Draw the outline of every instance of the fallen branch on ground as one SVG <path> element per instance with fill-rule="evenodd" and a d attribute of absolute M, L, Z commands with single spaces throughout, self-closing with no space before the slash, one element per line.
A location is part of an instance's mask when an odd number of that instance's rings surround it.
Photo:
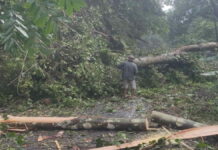
<path fill-rule="evenodd" d="M 161 123 L 162 124 L 166 124 L 175 126 L 177 128 L 187 129 L 188 128 L 198 127 L 205 126 L 204 124 L 190 120 L 178 117 L 177 117 L 160 112 L 154 111 L 153 110 L 151 117 L 156 121 Z"/>

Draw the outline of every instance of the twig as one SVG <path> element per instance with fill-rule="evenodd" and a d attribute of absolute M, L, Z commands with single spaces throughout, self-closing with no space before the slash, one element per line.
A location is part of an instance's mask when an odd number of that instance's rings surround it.
<path fill-rule="evenodd" d="M 24 58 L 22 66 L 21 71 L 18 77 L 17 76 L 18 81 L 17 86 L 17 93 L 19 96 L 19 87 L 20 81 L 22 77 L 23 72 L 25 65 L 25 64 L 28 54 L 29 51 L 27 50 L 25 55 Z M 11 82 L 10 81 L 10 83 L 11 83 Z"/>
<path fill-rule="evenodd" d="M 24 72 L 22 73 L 24 74 L 28 72 L 30 70 L 38 64 L 34 64 Z M 6 85 L 9 86 L 14 82 L 20 77 L 20 76 L 21 75 L 17 76 L 14 80 L 10 81 L 11 82 Z"/>
<path fill-rule="evenodd" d="M 92 32 L 97 33 L 106 37 L 110 37 L 110 35 L 108 35 L 102 32 L 95 30 Z"/>
<path fill-rule="evenodd" d="M 10 128 L 8 129 L 7 130 L 7 131 L 16 132 L 26 132 L 28 130 L 24 129 L 20 129 L 14 128 Z"/>
<path fill-rule="evenodd" d="M 61 150 L 61 147 L 58 141 L 56 140 L 55 139 L 55 143 L 58 149 L 59 150 Z"/>

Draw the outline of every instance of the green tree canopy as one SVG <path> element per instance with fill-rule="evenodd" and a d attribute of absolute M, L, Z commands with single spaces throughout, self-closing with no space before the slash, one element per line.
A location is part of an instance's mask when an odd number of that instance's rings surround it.
<path fill-rule="evenodd" d="M 217 1 L 195 0 L 184 0 L 180 1 L 174 0 L 169 2 L 174 6 L 174 11 L 173 11 L 168 14 L 169 18 L 170 30 L 170 38 L 173 42 L 175 44 L 181 43 L 182 44 L 187 44 L 199 42 L 210 41 L 214 41 L 215 39 L 215 30 L 214 24 L 216 21 L 214 17 L 215 17 L 215 15 L 211 2 L 214 2 L 214 6 L 218 4 Z"/>

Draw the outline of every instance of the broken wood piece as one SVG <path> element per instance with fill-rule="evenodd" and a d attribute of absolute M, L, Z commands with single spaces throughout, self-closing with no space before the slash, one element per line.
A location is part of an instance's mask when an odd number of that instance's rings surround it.
<path fill-rule="evenodd" d="M 13 128 L 8 128 L 7 131 L 14 132 L 27 132 L 28 130 L 27 129 L 23 129 Z"/>
<path fill-rule="evenodd" d="M 213 125 L 215 126 L 207 126 L 195 128 L 192 128 L 180 131 L 175 133 L 168 137 L 170 139 L 190 139 L 194 138 L 203 137 L 209 136 L 218 135 L 218 125 Z"/>
<path fill-rule="evenodd" d="M 80 148 L 76 145 L 75 144 L 72 148 L 72 150 L 80 150 Z"/>
<path fill-rule="evenodd" d="M 0 130 L 0 136 L 2 135 L 6 135 L 5 134 L 4 132 Z"/>
<path fill-rule="evenodd" d="M 136 147 L 142 144 L 148 144 L 152 142 L 152 143 L 156 141 L 156 143 L 159 139 L 164 138 L 169 140 L 182 139 L 187 139 L 203 137 L 208 136 L 218 135 L 218 125 L 213 125 L 215 126 L 207 126 L 195 128 L 192 128 L 184 130 L 174 133 L 171 135 L 168 134 L 170 133 L 159 133 L 161 134 L 154 136 L 156 137 L 150 137 L 146 139 L 133 141 L 134 142 L 125 143 L 120 145 L 116 145 L 103 147 L 90 149 L 91 150 L 118 150 L 127 148 L 131 148 Z M 192 149 L 189 146 L 190 150 Z"/>
<path fill-rule="evenodd" d="M 160 122 L 164 124 L 168 124 L 169 126 L 169 124 L 181 129 L 185 129 L 189 128 L 198 127 L 205 126 L 204 124 L 190 120 L 178 117 L 177 117 L 160 112 L 154 111 L 153 111 L 151 116 L 155 121 Z"/>
<path fill-rule="evenodd" d="M 52 136 L 40 136 L 42 135 L 39 136 L 37 141 L 40 142 L 48 139 L 52 139 L 62 137 L 64 133 L 64 131 L 59 131 L 56 135 Z"/>
<path fill-rule="evenodd" d="M 61 147 L 58 141 L 56 140 L 55 139 L 55 143 L 56 145 L 58 150 L 61 150 Z"/>
<path fill-rule="evenodd" d="M 11 123 L 11 124 L 15 123 L 19 124 L 19 123 L 21 124 L 28 123 L 26 124 L 31 123 L 46 123 L 44 124 L 55 123 L 62 122 L 67 120 L 71 120 L 76 118 L 78 117 L 24 117 L 26 116 L 19 117 L 8 115 L 6 119 L 2 117 L 0 117 L 0 123 Z"/>
<path fill-rule="evenodd" d="M 194 149 L 185 143 L 186 142 L 180 141 L 181 146 L 182 145 L 189 150 L 194 150 Z M 172 134 L 169 130 L 164 127 L 162 127 L 169 135 L 170 133 L 170 137 Z"/>
<path fill-rule="evenodd" d="M 61 129 L 76 130 L 87 129 L 106 130 L 137 130 L 142 131 L 149 130 L 153 130 L 155 129 L 150 129 L 149 124 L 146 118 L 144 119 L 140 119 L 118 118 L 114 118 L 94 117 L 20 117 L 8 116 L 8 118 L 6 121 L 4 118 L 0 118 L 0 123 L 3 123 L 18 126 L 22 126 L 34 128 L 53 129 Z"/>
<path fill-rule="evenodd" d="M 118 145 L 108 146 L 97 148 L 93 148 L 89 150 L 117 150 L 129 148 L 136 147 L 139 145 L 144 144 L 150 144 L 152 141 L 152 143 L 156 141 L 156 142 L 160 139 L 165 137 L 168 135 L 165 133 L 159 133 L 159 134 L 152 137 L 150 137 L 146 139 L 133 141 L 133 142 L 126 143 Z"/>

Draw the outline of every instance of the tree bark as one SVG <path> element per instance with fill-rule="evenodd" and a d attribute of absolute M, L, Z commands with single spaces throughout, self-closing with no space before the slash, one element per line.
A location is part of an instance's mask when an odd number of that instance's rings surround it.
<path fill-rule="evenodd" d="M 140 66 L 144 66 L 152 64 L 165 63 L 167 63 L 178 60 L 179 56 L 187 52 L 202 51 L 210 49 L 213 49 L 218 48 L 218 43 L 214 42 L 208 42 L 210 43 L 205 43 L 193 45 L 184 46 L 176 49 L 172 52 L 164 54 L 157 56 L 150 56 L 146 57 L 138 58 L 134 60 L 135 63 Z"/>
<path fill-rule="evenodd" d="M 176 128 L 185 129 L 195 127 L 201 127 L 205 125 L 201 123 L 200 123 L 190 120 L 178 117 L 177 117 L 163 113 L 155 111 L 153 111 L 151 117 L 158 122 L 161 122 L 161 124 L 166 124 L 175 126 Z"/>
<path fill-rule="evenodd" d="M 147 119 L 134 119 L 114 118 L 93 117 L 19 117 L 9 116 L 7 120 L 3 119 L 5 118 L 0 118 L 0 123 L 3 123 L 12 125 L 17 126 L 26 126 L 29 128 L 33 128 L 54 129 L 59 129 L 76 130 L 86 129 L 107 130 L 141 130 L 141 131 L 145 130 L 149 130 L 148 123 Z"/>

